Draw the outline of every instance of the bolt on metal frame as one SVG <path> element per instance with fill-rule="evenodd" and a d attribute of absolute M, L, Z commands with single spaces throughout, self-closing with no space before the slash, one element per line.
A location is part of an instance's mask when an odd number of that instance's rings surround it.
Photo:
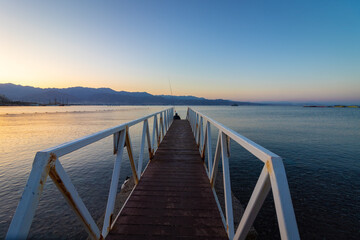
<path fill-rule="evenodd" d="M 187 114 L 187 118 L 190 123 L 197 144 L 202 158 L 205 159 L 205 154 L 206 148 L 208 155 L 208 166 L 204 164 L 224 225 L 228 235 L 229 239 L 245 239 L 260 209 L 270 190 L 272 190 L 281 238 L 282 239 L 300 239 L 294 211 L 284 166 L 281 157 L 264 148 L 243 136 L 212 119 L 201 113 L 188 107 Z M 234 229 L 229 163 L 230 153 L 230 138 L 251 153 L 265 164 L 264 166 L 236 231 Z M 219 202 L 214 188 L 220 157 L 222 161 L 225 203 L 225 217 Z M 214 157 L 212 156 L 211 133 L 211 126 L 217 128 L 219 132 Z M 205 126 L 205 134 L 204 129 L 203 121 L 206 121 Z"/>
<path fill-rule="evenodd" d="M 150 161 L 172 123 L 173 119 L 173 107 L 117 126 L 52 148 L 41 151 L 36 154 L 31 172 L 6 236 L 6 239 L 26 239 L 32 223 L 35 213 L 43 188 L 48 176 L 50 177 L 69 205 L 81 222 L 88 233 L 90 238 L 95 239 L 104 239 L 112 228 L 115 221 L 113 214 L 117 190 L 124 147 L 126 146 L 135 183 L 135 188 L 143 173 L 142 166 L 145 143 L 145 138 L 147 142 Z M 61 164 L 59 160 L 60 157 L 98 141 L 113 134 L 114 144 L 114 154 L 116 155 L 105 215 L 102 232 L 98 227 Z M 129 128 L 143 121 L 143 127 L 138 165 L 136 169 L 130 137 Z M 153 118 L 153 126 L 152 139 L 150 135 L 148 119 Z M 155 140 L 157 143 L 155 147 Z"/>

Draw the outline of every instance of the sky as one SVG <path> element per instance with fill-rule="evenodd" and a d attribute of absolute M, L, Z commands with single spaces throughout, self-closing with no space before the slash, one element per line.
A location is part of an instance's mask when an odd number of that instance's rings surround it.
<path fill-rule="evenodd" d="M 8 1 L 0 0 L 0 83 L 10 83 L 40 87 L 56 87 L 63 88 L 76 86 L 93 87 L 107 87 L 121 91 L 144 91 L 154 94 L 169 94 L 178 95 L 192 95 L 214 99 L 219 98 L 243 101 L 255 101 L 326 102 L 360 104 L 360 1 L 333 0 L 271 1 L 244 0 L 234 1 L 165 1 L 80 1 Z"/>

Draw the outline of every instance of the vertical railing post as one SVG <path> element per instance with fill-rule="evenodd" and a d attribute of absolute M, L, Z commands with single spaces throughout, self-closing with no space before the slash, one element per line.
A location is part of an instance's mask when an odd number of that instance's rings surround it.
<path fill-rule="evenodd" d="M 227 139 L 226 141 L 227 136 L 223 133 L 221 135 L 221 145 L 223 176 L 224 191 L 225 201 L 225 208 L 226 216 L 227 230 L 229 238 L 229 239 L 233 239 L 234 233 L 233 211 L 232 205 L 232 201 L 231 184 L 230 179 L 229 162 L 227 150 Z"/>
<path fill-rule="evenodd" d="M 137 185 L 139 180 L 138 179 L 135 163 L 133 155 L 131 141 L 130 137 L 129 128 L 130 127 L 126 126 L 126 135 L 125 140 L 128 154 L 131 168 L 132 170 L 134 180 L 136 185 Z"/>
<path fill-rule="evenodd" d="M 192 115 L 192 119 L 193 125 L 192 123 L 193 127 L 193 134 L 195 138 L 196 124 L 196 114 L 193 110 L 192 114 L 193 116 Z"/>
<path fill-rule="evenodd" d="M 165 119 L 166 117 L 166 131 L 167 133 L 168 127 L 169 122 L 167 121 L 169 121 L 168 116 L 168 110 L 165 111 L 165 117 L 166 115 Z"/>
<path fill-rule="evenodd" d="M 197 122 L 197 113 L 194 113 L 194 137 L 196 142 L 197 130 L 198 125 Z"/>
<path fill-rule="evenodd" d="M 167 126 L 167 131 L 169 129 L 170 125 L 170 110 L 167 111 L 167 116 L 168 120 L 167 121 L 168 125 Z"/>
<path fill-rule="evenodd" d="M 172 125 L 174 118 L 173 120 L 174 115 L 173 111 L 174 113 L 174 108 L 172 108 L 170 112 L 170 120 Z"/>
<path fill-rule="evenodd" d="M 171 118 L 170 117 L 171 113 L 171 109 L 169 109 L 168 112 L 168 130 L 170 128 L 171 122 Z"/>
<path fill-rule="evenodd" d="M 121 164 L 123 155 L 123 152 L 125 141 L 126 130 L 122 130 L 119 134 L 114 134 L 115 151 L 116 157 L 114 164 L 113 172 L 110 187 L 108 198 L 107 205 L 105 213 L 104 222 L 102 232 L 102 236 L 105 237 L 108 233 L 110 231 L 110 227 L 113 219 L 113 212 L 117 193 L 118 183 L 120 175 Z"/>
<path fill-rule="evenodd" d="M 143 125 L 142 135 L 141 140 L 140 150 L 138 163 L 137 174 L 139 180 L 140 180 L 142 171 L 143 157 L 145 141 L 145 138 L 147 126 L 147 120 L 144 120 Z"/>
<path fill-rule="evenodd" d="M 211 176 L 212 168 L 212 151 L 211 134 L 211 130 L 210 123 L 208 120 L 206 125 L 207 131 L 207 144 L 208 160 L 208 165 L 209 177 Z"/>
<path fill-rule="evenodd" d="M 207 140 L 207 135 L 208 137 L 207 132 L 207 127 L 205 127 L 205 132 L 203 140 L 201 146 L 202 146 L 201 149 L 201 157 L 203 160 L 204 162 L 205 158 L 205 152 L 207 148 L 207 144 L 206 146 Z"/>
<path fill-rule="evenodd" d="M 160 127 L 159 125 L 161 132 L 161 136 L 160 140 L 161 142 L 164 137 L 165 136 L 164 127 L 163 112 L 161 112 L 160 119 Z"/>
<path fill-rule="evenodd" d="M 174 109 L 170 109 L 169 114 L 169 123 L 170 121 L 169 129 L 173 121 L 173 117 L 172 110 Z"/>
<path fill-rule="evenodd" d="M 201 128 L 201 124 L 200 126 L 201 118 L 199 114 L 197 125 L 198 127 L 197 136 L 197 140 L 198 148 L 200 146 L 200 142 Z"/>
<path fill-rule="evenodd" d="M 159 113 L 159 123 L 156 119 L 156 132 L 157 144 L 157 148 L 159 147 L 160 143 L 161 134 L 161 130 L 159 129 L 160 125 L 160 119 L 161 115 Z"/>
<path fill-rule="evenodd" d="M 167 123 L 167 131 L 169 129 L 170 125 L 170 110 L 167 110 L 167 120 L 168 118 Z"/>
<path fill-rule="evenodd" d="M 170 128 L 172 121 L 171 112 L 171 108 L 169 111 L 169 128 Z"/>
<path fill-rule="evenodd" d="M 6 239 L 26 239 L 37 207 L 50 169 L 50 165 L 56 161 L 56 156 L 50 156 L 50 154 L 42 152 L 38 152 L 35 157 L 32 169 L 23 193 L 14 215 L 6 236 Z"/>
<path fill-rule="evenodd" d="M 211 171 L 211 175 L 210 182 L 212 188 L 214 188 L 214 186 L 217 174 L 219 161 L 220 160 L 221 150 L 221 136 L 222 132 L 220 130 L 219 132 L 216 147 L 215 152 L 212 169 Z"/>
<path fill-rule="evenodd" d="M 163 137 L 164 139 L 166 133 L 165 122 L 165 115 L 163 111 L 162 113 L 162 139 L 161 140 L 163 140 Z"/>
<path fill-rule="evenodd" d="M 157 132 L 157 115 L 155 115 L 153 119 L 153 126 L 152 141 L 152 148 L 154 154 L 155 152 L 155 143 L 157 140 L 157 136 L 156 138 Z"/>
<path fill-rule="evenodd" d="M 192 115 L 191 117 L 192 113 L 190 108 L 188 108 L 188 113 L 187 111 L 188 116 L 188 120 L 190 124 L 191 128 L 191 130 L 193 130 L 192 123 Z"/>
<path fill-rule="evenodd" d="M 195 136 L 196 142 L 198 145 L 197 136 L 199 129 L 199 114 L 196 113 L 196 127 L 194 128 L 196 128 L 195 132 Z"/>
<path fill-rule="evenodd" d="M 169 129 L 170 125 L 170 108 L 167 112 L 167 119 L 168 117 L 167 124 L 168 122 L 167 131 Z"/>
<path fill-rule="evenodd" d="M 151 160 L 153 157 L 154 151 L 152 145 L 150 133 L 150 129 L 149 131 L 150 128 L 148 120 L 145 121 L 147 121 L 146 134 L 147 143 L 149 156 L 149 160 Z"/>
<path fill-rule="evenodd" d="M 281 157 L 271 157 L 265 164 L 269 173 L 275 206 L 279 226 L 280 234 L 282 239 L 300 239 L 295 216 L 287 179 L 285 169 Z"/>
<path fill-rule="evenodd" d="M 158 122 L 159 126 L 159 145 L 162 139 L 162 131 L 163 133 L 162 124 L 163 120 L 162 117 L 162 113 L 160 113 L 159 116 L 159 124 Z"/>
<path fill-rule="evenodd" d="M 197 113 L 193 112 L 193 132 L 195 138 L 196 126 L 196 114 Z"/>
<path fill-rule="evenodd" d="M 164 137 L 166 133 L 168 128 L 168 124 L 167 126 L 168 120 L 167 111 L 165 111 L 164 114 L 164 134 L 165 132 Z"/>
<path fill-rule="evenodd" d="M 171 123 L 173 123 L 174 117 L 173 119 L 174 115 L 174 108 L 172 108 L 171 111 L 170 120 L 171 118 Z"/>
<path fill-rule="evenodd" d="M 203 138 L 203 118 L 201 115 L 199 122 L 199 129 L 198 142 L 200 153 L 201 151 L 202 144 Z"/>
<path fill-rule="evenodd" d="M 192 132 L 193 132 L 193 113 L 191 109 L 189 108 L 188 107 L 189 115 L 189 119 Z"/>

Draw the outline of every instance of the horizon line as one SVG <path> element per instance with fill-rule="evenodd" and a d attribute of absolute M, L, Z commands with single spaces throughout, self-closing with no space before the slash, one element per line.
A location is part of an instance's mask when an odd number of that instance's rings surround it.
<path fill-rule="evenodd" d="M 340 102 L 344 103 L 345 101 L 347 105 L 360 105 L 360 99 L 333 99 L 319 100 L 305 99 L 289 100 L 285 99 L 271 100 L 270 99 L 266 100 L 260 100 L 256 99 L 252 100 L 238 100 L 222 98 L 208 98 L 200 96 L 192 95 L 180 95 L 158 94 L 154 94 L 150 92 L 144 91 L 137 91 L 119 90 L 109 87 L 101 86 L 103 87 L 92 87 L 76 85 L 77 86 L 59 87 L 43 87 L 27 85 L 18 84 L 9 82 L 3 83 L 0 82 L 0 84 L 7 84 L 24 87 L 29 87 L 41 89 L 61 89 L 78 88 L 101 89 L 110 89 L 117 92 L 141 93 L 147 93 L 154 96 L 162 96 L 185 97 L 190 97 L 203 98 L 209 100 L 224 100 L 238 102 L 243 102 L 271 104 L 328 104 L 334 105 L 338 104 L 341 105 Z"/>

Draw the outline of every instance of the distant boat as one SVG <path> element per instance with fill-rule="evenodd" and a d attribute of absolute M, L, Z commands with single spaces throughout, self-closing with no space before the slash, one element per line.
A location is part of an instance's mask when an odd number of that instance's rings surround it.
<path fill-rule="evenodd" d="M 238 106 L 238 104 L 234 103 L 232 104 L 230 105 L 232 106 Z"/>

